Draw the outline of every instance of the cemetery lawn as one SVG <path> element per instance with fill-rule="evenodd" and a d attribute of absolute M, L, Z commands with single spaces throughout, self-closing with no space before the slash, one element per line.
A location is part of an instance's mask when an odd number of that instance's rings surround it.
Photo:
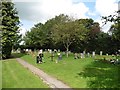
<path fill-rule="evenodd" d="M 45 72 L 57 78 L 57 79 L 62 81 L 68 85 L 73 88 L 117 88 L 119 87 L 120 89 L 120 80 L 119 75 L 120 69 L 120 65 L 115 65 L 108 63 L 101 62 L 100 60 L 95 60 L 94 58 L 88 57 L 90 58 L 78 59 L 74 59 L 74 55 L 72 54 L 67 58 L 63 55 L 62 61 L 61 59 L 57 64 L 55 61 L 56 59 L 57 61 L 57 55 L 55 55 L 54 61 L 51 61 L 50 56 L 50 54 L 46 53 L 44 53 L 44 59 L 42 59 L 46 62 L 41 64 L 36 64 L 36 58 L 30 55 L 25 55 L 21 57 L 23 59 L 33 65 L 41 69 Z M 103 57 L 97 56 L 97 58 L 101 58 Z"/>
<path fill-rule="evenodd" d="M 39 77 L 35 75 L 30 71 L 25 68 L 21 65 L 14 59 L 6 59 L 8 60 L 4 60 L 0 61 L 1 63 L 2 61 L 2 88 L 48 88 L 48 86 L 42 82 L 42 81 Z"/>
<path fill-rule="evenodd" d="M 0 59 L 0 89 L 2 89 L 2 61 Z"/>

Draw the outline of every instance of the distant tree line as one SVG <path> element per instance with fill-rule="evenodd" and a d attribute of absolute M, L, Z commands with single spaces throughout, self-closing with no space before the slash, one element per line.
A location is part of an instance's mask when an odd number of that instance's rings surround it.
<path fill-rule="evenodd" d="M 58 15 L 60 16 L 55 16 L 55 17 L 49 20 L 44 24 L 40 23 L 37 24 L 32 27 L 30 31 L 26 32 L 24 39 L 26 48 L 37 49 L 57 49 L 61 49 L 62 51 L 66 51 L 68 52 L 69 50 L 73 52 L 80 52 L 84 51 L 89 52 L 96 51 L 94 52 L 98 53 L 101 51 L 103 51 L 104 55 L 106 53 L 110 54 L 114 53 L 120 49 L 120 33 L 118 29 L 119 23 L 119 16 L 118 18 L 116 13 L 116 17 L 111 16 L 113 15 L 111 15 L 107 17 L 102 17 L 102 19 L 106 21 L 104 21 L 105 25 L 108 21 L 114 22 L 114 23 L 111 27 L 108 33 L 104 33 L 101 29 L 98 22 L 94 22 L 94 20 L 92 19 L 74 19 L 69 17 L 69 16 L 62 14 Z M 114 21 L 113 19 L 114 18 Z"/>

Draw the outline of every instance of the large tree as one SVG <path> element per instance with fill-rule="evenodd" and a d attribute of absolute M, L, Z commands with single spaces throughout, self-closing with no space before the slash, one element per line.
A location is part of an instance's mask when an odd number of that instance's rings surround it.
<path fill-rule="evenodd" d="M 87 31 L 87 30 L 84 26 L 83 24 L 80 24 L 75 21 L 71 19 L 67 16 L 63 15 L 60 15 L 59 22 L 58 23 L 54 25 L 52 35 L 53 40 L 58 43 L 59 42 L 63 43 L 64 47 L 66 48 L 67 56 L 68 58 L 68 53 L 70 45 L 74 42 L 76 41 L 83 40 L 85 38 Z"/>
<path fill-rule="evenodd" d="M 2 35 L 2 41 L 1 39 L 2 45 L 2 57 L 3 59 L 8 58 L 9 58 L 11 54 L 12 46 L 13 46 L 15 41 L 16 41 L 15 37 L 18 35 L 19 31 L 19 27 L 20 21 L 19 22 L 18 12 L 17 12 L 15 7 L 14 9 L 14 4 L 11 2 L 9 1 L 8 3 L 6 0 L 2 0 L 1 4 L 2 6 L 1 10 L 2 14 L 2 16 L 0 20 L 1 20 L 2 24 L 2 27 L 1 25 L 0 29 L 2 33 L 1 37 Z"/>
<path fill-rule="evenodd" d="M 97 47 L 98 49 L 99 44 L 97 40 L 98 40 L 98 35 L 100 32 L 100 30 L 99 23 L 95 22 L 91 19 L 80 19 L 74 20 L 74 19 L 67 16 L 68 15 L 60 14 L 59 16 L 55 16 L 55 18 L 50 19 L 44 24 L 39 23 L 35 25 L 35 26 L 31 28 L 31 31 L 28 31 L 26 34 L 24 39 L 26 44 L 29 48 L 48 48 L 54 49 L 54 48 L 58 49 L 58 48 L 65 51 L 66 48 L 67 53 L 70 50 L 76 52 L 82 52 L 84 50 L 91 51 L 96 50 Z M 68 54 L 67 55 L 68 57 Z"/>
<path fill-rule="evenodd" d="M 82 52 L 84 50 L 88 52 L 96 51 L 96 50 L 98 46 L 97 37 L 98 39 L 98 34 L 101 32 L 100 29 L 99 23 L 93 21 L 95 20 L 92 19 L 79 19 L 75 21 L 78 22 L 76 23 L 83 24 L 86 29 L 87 29 L 87 33 L 86 37 L 84 41 L 80 41 L 77 45 L 77 48 L 81 49 L 78 51 Z"/>
<path fill-rule="evenodd" d="M 43 31 L 43 24 L 39 23 L 35 25 L 33 25 L 35 26 L 31 28 L 31 31 L 26 32 L 26 35 L 24 37 L 25 44 L 27 47 L 28 48 L 34 49 L 35 48 L 41 48 L 42 47 L 47 43 L 46 38 L 47 38 L 44 32 Z"/>

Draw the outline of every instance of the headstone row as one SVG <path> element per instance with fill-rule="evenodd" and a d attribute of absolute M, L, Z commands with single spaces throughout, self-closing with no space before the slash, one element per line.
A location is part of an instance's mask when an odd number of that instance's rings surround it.
<path fill-rule="evenodd" d="M 91 57 L 95 57 L 96 54 L 94 50 L 91 54 L 91 56 L 89 52 L 87 54 L 84 50 L 83 53 L 80 53 L 80 58 Z M 103 55 L 103 51 L 100 51 L 100 55 L 102 56 Z M 77 56 L 76 52 L 75 54 L 75 58 Z M 107 55 L 108 55 L 108 54 L 107 53 Z"/>

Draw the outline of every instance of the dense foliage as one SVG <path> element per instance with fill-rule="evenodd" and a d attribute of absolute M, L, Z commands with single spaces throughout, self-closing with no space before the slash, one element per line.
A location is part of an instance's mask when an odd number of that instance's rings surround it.
<path fill-rule="evenodd" d="M 104 23 L 106 24 L 108 22 L 112 22 L 113 23 L 110 28 L 109 30 L 109 34 L 111 38 L 111 45 L 110 43 L 111 47 L 109 48 L 111 48 L 113 52 L 120 50 L 120 10 L 119 10 L 115 12 L 115 14 L 103 17 L 104 21 L 105 19 Z"/>
<path fill-rule="evenodd" d="M 2 57 L 3 59 L 8 58 L 10 57 L 12 48 L 15 44 L 15 41 L 16 43 L 19 38 L 20 38 L 18 34 L 19 30 L 18 31 L 19 27 L 19 22 L 20 24 L 19 18 L 17 14 L 17 12 L 15 8 L 14 9 L 14 4 L 12 2 L 8 2 L 4 0 L 4 1 L 1 2 L 2 8 L 1 7 L 2 17 L 0 17 L 0 19 L 2 23 L 1 27 L 0 28 L 0 29 L 2 33 L 1 32 L 2 41 L 1 39 L 2 45 Z"/>
<path fill-rule="evenodd" d="M 39 49 L 59 49 L 63 51 L 81 52 L 85 51 L 90 52 L 94 51 L 97 53 L 101 52 L 102 50 L 104 54 L 107 53 L 111 54 L 114 53 L 120 49 L 120 29 L 119 31 L 120 25 L 120 19 L 119 15 L 120 11 L 119 9 L 114 15 L 110 15 L 108 16 L 102 17 L 104 21 L 105 25 L 108 22 L 113 22 L 113 24 L 110 28 L 108 33 L 105 33 L 100 30 L 101 29 L 98 22 L 94 22 L 94 20 L 92 19 L 75 19 L 63 14 L 60 15 L 48 20 L 45 24 L 39 23 L 35 25 L 31 29 L 30 31 L 26 32 L 26 34 L 24 37 L 24 41 L 25 43 L 23 47 L 22 45 L 22 48 Z M 18 36 L 19 30 L 19 25 L 20 23 L 17 10 L 14 8 L 14 4 L 11 2 L 7 2 L 6 0 L 2 0 L 1 5 L 1 9 L 0 11 L 2 15 L 1 14 L 0 20 L 2 24 L 1 24 L 0 28 L 2 48 L 2 58 L 9 58 L 11 54 L 11 50 L 14 49 L 12 48 L 17 49 L 19 46 L 21 36 L 19 34 Z"/>
<path fill-rule="evenodd" d="M 100 29 L 99 23 L 95 22 L 91 19 L 78 19 L 76 20 L 67 16 L 67 15 L 62 14 L 58 16 L 54 16 L 56 17 L 49 20 L 44 24 L 39 23 L 34 26 L 35 27 L 31 28 L 31 31 L 28 31 L 25 36 L 24 38 L 25 42 L 25 46 L 26 44 L 27 48 L 38 49 L 43 48 L 60 49 L 68 52 L 69 50 L 75 52 L 80 52 L 84 50 L 88 51 L 92 50 L 90 51 L 96 50 L 96 45 L 97 35 L 101 32 Z"/>
<path fill-rule="evenodd" d="M 39 23 L 34 26 L 34 27 L 30 29 L 32 30 L 27 32 L 24 38 L 26 48 L 39 49 L 59 49 L 63 51 L 82 52 L 84 51 L 89 52 L 95 51 L 96 53 L 100 53 L 100 51 L 103 51 L 103 54 L 107 54 L 105 53 L 112 54 L 117 52 L 120 48 L 120 31 L 119 29 L 120 19 L 117 14 L 104 17 L 103 18 L 105 24 L 108 22 L 112 22 L 114 23 L 110 28 L 108 33 L 103 33 L 105 32 L 101 31 L 101 27 L 100 27 L 98 22 L 94 22 L 94 20 L 92 19 L 76 19 L 76 20 L 66 15 L 62 14 L 60 15 L 55 17 L 49 20 L 44 24 Z M 116 12 L 119 13 L 119 12 L 120 11 Z"/>

